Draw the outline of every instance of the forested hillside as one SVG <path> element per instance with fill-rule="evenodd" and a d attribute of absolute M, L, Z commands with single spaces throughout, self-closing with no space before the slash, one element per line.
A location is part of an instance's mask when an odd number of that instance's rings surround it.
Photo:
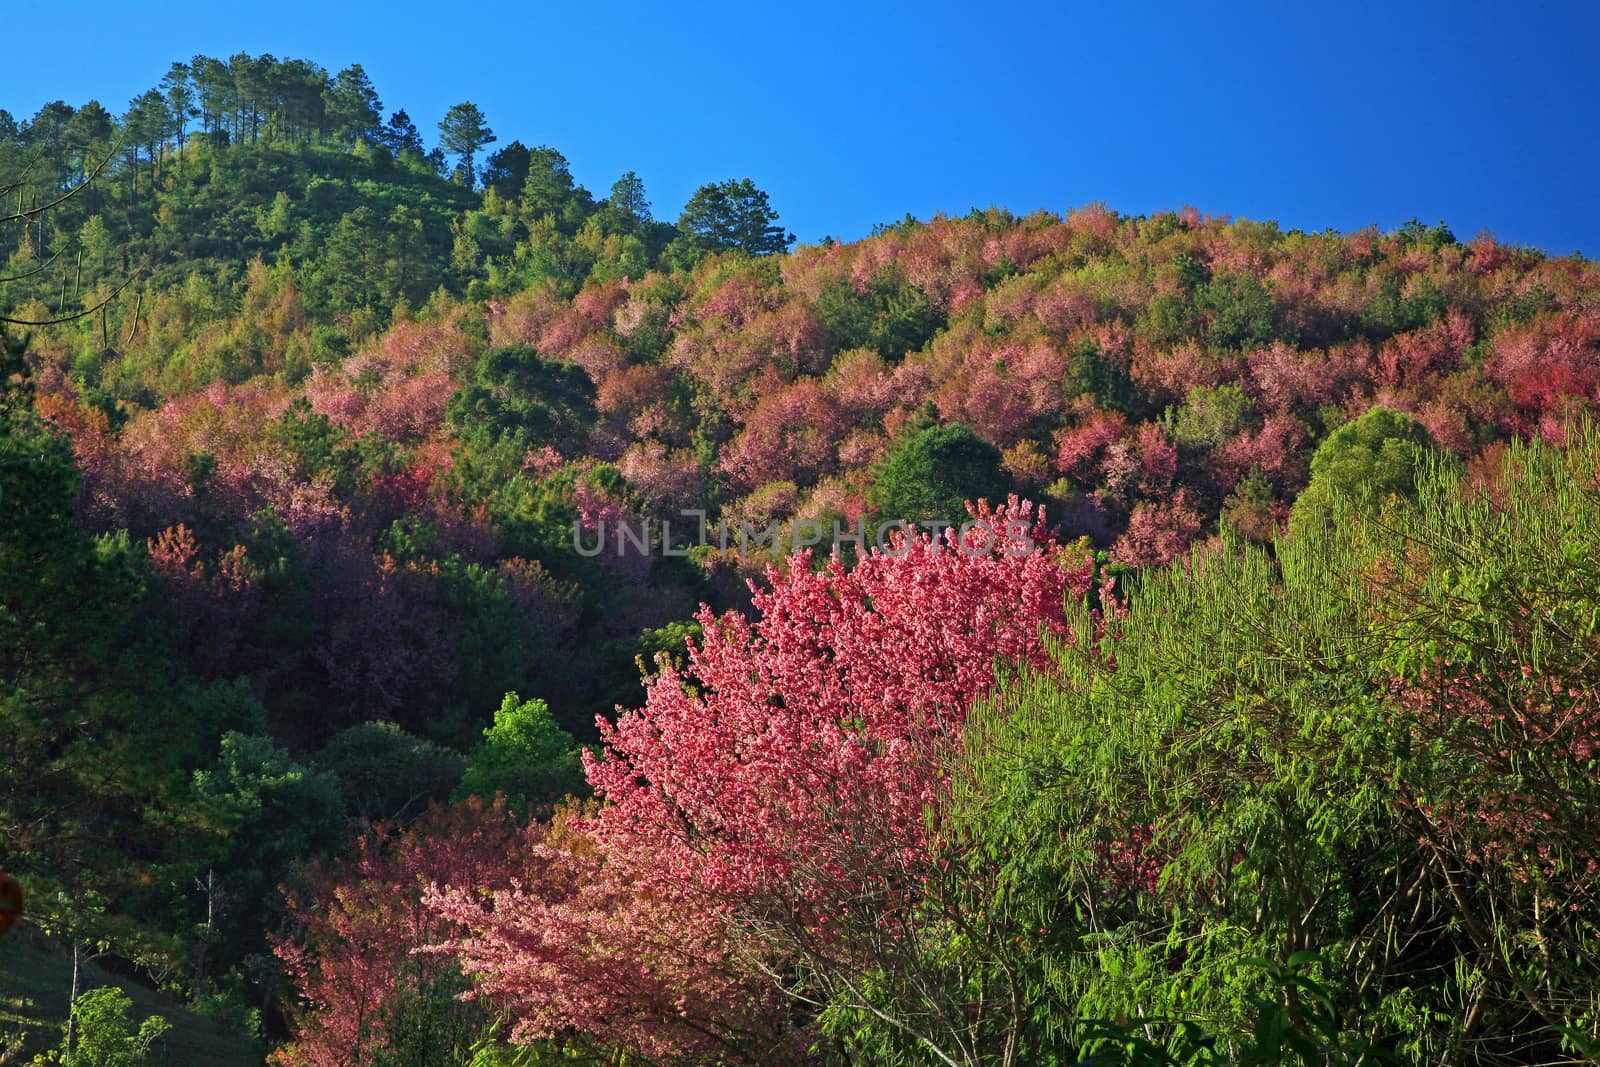
<path fill-rule="evenodd" d="M 1600 1048 L 1595 719 L 1600 267 L 1413 223 L 1392 232 L 1308 233 L 1183 211 L 1134 218 L 1095 203 L 1062 216 L 991 211 L 886 224 L 863 241 L 794 246 L 768 196 L 747 178 L 709 181 L 667 222 L 631 171 L 597 197 L 554 148 L 501 140 L 474 104 L 451 108 L 432 150 L 404 110 L 386 111 L 362 69 L 243 55 L 180 62 L 118 115 L 95 101 L 0 118 L 0 754 L 0 864 L 27 892 L 26 935 L 161 990 L 287 1064 L 598 1063 L 1152 1063 L 1589 1062 Z M 39 1018 L 0 1033 L 0 1063 L 119 1034 L 160 1061 L 162 1040 L 88 1009 L 65 1037 Z"/>

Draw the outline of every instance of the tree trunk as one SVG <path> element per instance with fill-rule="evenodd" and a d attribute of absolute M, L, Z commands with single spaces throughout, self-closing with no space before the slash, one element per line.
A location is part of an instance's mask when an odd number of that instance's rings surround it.
<path fill-rule="evenodd" d="M 65 1046 L 68 1062 L 71 1062 L 75 1048 L 75 1007 L 79 994 L 80 974 L 81 940 L 75 936 L 72 940 L 72 966 L 69 1003 L 69 1011 L 65 1039 Z"/>

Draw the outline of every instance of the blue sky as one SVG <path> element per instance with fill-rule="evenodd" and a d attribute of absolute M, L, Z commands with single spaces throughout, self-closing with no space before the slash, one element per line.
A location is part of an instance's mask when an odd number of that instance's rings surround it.
<path fill-rule="evenodd" d="M 1314 230 L 1445 220 L 1464 240 L 1481 230 L 1556 253 L 1600 250 L 1600 5 L 1573 3 L 1157 3 L 1027 4 L 993 0 L 954 4 L 744 3 L 466 3 L 279 0 L 265 4 L 9 0 L 0 105 L 23 119 L 48 99 L 99 100 L 120 113 L 129 98 L 156 83 L 174 58 L 242 51 L 309 58 L 331 69 L 362 62 L 389 108 L 406 107 L 431 143 L 444 110 L 462 99 L 479 104 L 501 140 L 555 146 L 597 196 L 629 168 L 642 176 L 658 216 L 672 220 L 697 184 L 750 175 L 802 241 L 864 236 L 874 223 L 993 205 L 1061 210 L 1096 200 L 1133 214 L 1183 206 Z"/>

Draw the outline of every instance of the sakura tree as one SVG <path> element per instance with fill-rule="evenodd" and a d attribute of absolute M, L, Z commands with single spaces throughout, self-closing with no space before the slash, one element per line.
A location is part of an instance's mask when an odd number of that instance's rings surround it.
<path fill-rule="evenodd" d="M 692 1054 L 700 1041 L 729 1039 L 729 1006 L 761 1004 L 776 982 L 804 998 L 850 995 L 840 980 L 864 966 L 885 966 L 898 939 L 914 936 L 911 905 L 936 866 L 939 809 L 950 788 L 945 770 L 971 703 L 994 683 L 997 662 L 1046 666 L 1052 641 L 1070 640 L 1063 600 L 1089 590 L 1092 564 L 1061 558 L 1036 508 L 1013 498 L 1000 508 L 976 507 L 966 530 L 904 537 L 847 568 L 836 556 L 814 571 L 804 554 L 768 572 L 769 588 L 754 591 L 755 616 L 698 614 L 704 637 L 689 644 L 687 666 L 660 661 L 643 707 L 601 727 L 604 751 L 584 758 L 589 781 L 607 803 L 581 825 L 597 866 L 579 882 L 554 889 L 530 882 L 496 894 L 443 888 L 433 895 L 440 909 L 472 932 L 447 943 L 493 992 L 514 998 L 526 1037 L 576 1031 L 645 1048 L 654 1056 Z M 676 1010 L 650 1031 L 615 1030 L 621 1020 L 648 1018 L 665 982 L 676 991 Z M 785 1018 L 768 1004 L 759 1018 L 776 1057 Z"/>

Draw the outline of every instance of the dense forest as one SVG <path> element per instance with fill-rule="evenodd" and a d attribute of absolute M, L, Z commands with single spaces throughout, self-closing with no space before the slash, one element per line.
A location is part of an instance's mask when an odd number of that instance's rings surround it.
<path fill-rule="evenodd" d="M 388 114 L 363 69 L 242 54 L 180 62 L 118 116 L 96 101 L 0 117 L 0 864 L 0 921 L 22 920 L 0 940 L 0 1063 L 271 1062 L 284 1065 L 1600 1063 L 1600 294 L 1600 267 L 1429 226 L 1314 234 L 1184 210 L 1133 218 L 1096 203 L 1062 216 L 989 211 L 882 225 L 866 240 L 798 245 L 750 178 L 711 180 L 666 222 L 633 172 L 596 197 L 555 148 L 502 142 L 471 102 L 450 109 L 431 148 L 403 109 Z M 60 962 L 56 1012 L 23 993 L 28 962 Z M 228 1043 L 202 1055 L 183 1043 L 197 1027 Z"/>

